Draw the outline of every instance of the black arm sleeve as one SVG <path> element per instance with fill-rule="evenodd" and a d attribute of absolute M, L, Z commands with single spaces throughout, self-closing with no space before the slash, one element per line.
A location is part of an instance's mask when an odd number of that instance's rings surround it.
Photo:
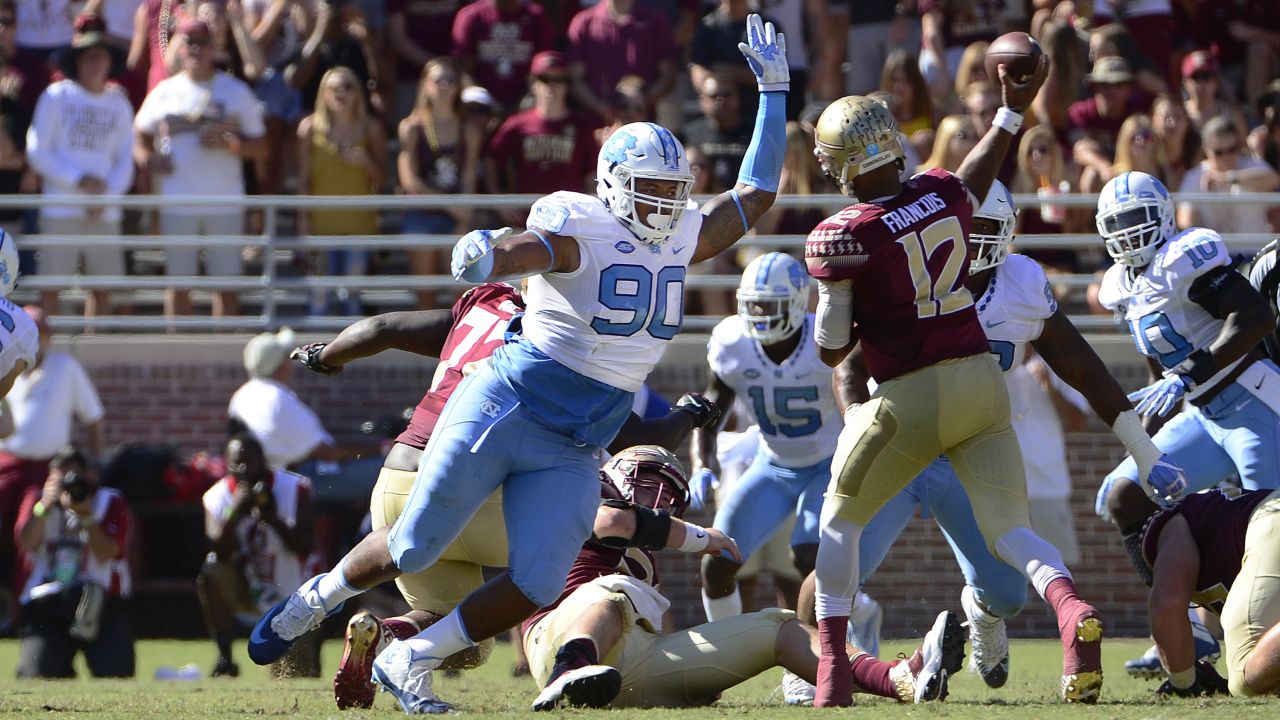
<path fill-rule="evenodd" d="M 1222 309 L 1222 301 L 1237 284 L 1248 284 L 1248 280 L 1230 267 L 1223 266 L 1214 269 L 1194 280 L 1188 293 L 1188 298 L 1200 305 L 1215 318 L 1224 319 L 1227 313 Z"/>
<path fill-rule="evenodd" d="M 630 538 L 613 537 L 595 538 L 599 544 L 613 548 L 634 547 L 649 550 L 661 550 L 665 548 L 669 535 L 672 519 L 667 513 L 659 510 L 637 506 L 625 500 L 605 499 L 602 504 L 608 507 L 633 510 L 636 515 L 636 529 L 634 535 Z"/>

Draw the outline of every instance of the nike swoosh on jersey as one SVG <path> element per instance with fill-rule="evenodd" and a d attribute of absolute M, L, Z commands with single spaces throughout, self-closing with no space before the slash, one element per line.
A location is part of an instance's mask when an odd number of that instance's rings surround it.
<path fill-rule="evenodd" d="M 986 322 L 985 327 L 989 328 L 993 328 L 1006 323 L 1008 320 L 1004 320 L 997 322 Z"/>
<path fill-rule="evenodd" d="M 1259 390 L 1265 381 L 1265 376 L 1261 377 L 1263 378 L 1260 378 L 1258 383 L 1254 386 L 1255 390 Z"/>

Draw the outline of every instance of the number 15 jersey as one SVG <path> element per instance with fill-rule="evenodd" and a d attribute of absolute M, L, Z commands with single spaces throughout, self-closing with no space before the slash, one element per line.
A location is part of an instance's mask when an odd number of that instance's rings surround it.
<path fill-rule="evenodd" d="M 986 353 L 990 350 L 974 309 L 972 296 L 964 286 L 968 273 L 967 240 L 973 212 L 973 196 L 956 175 L 941 169 L 932 169 L 907 180 L 898 196 L 852 205 L 819 224 L 806 239 L 806 258 L 809 274 L 823 282 L 851 281 L 853 339 L 861 339 L 869 372 L 880 383 L 944 360 Z"/>

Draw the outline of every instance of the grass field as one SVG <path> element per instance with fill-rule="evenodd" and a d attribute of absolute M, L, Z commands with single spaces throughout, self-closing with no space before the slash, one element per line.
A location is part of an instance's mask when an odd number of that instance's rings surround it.
<path fill-rule="evenodd" d="M 54 718 L 200 720 L 255 717 L 362 718 L 400 716 L 399 707 L 388 694 L 380 694 L 371 712 L 339 712 L 334 708 L 328 679 L 274 681 L 249 663 L 239 643 L 242 676 L 237 680 L 152 681 L 157 666 L 198 663 L 206 672 L 214 654 L 211 642 L 147 641 L 139 644 L 138 680 L 37 682 L 11 680 L 17 657 L 17 641 L 0 642 L 0 718 Z M 880 718 L 913 718 L 932 717 L 961 719 L 1014 718 L 1092 718 L 1149 719 L 1275 717 L 1279 701 L 1230 699 L 1159 701 L 1153 695 L 1157 683 L 1132 680 L 1123 673 L 1122 662 L 1144 651 L 1147 642 L 1138 640 L 1112 640 L 1104 647 L 1104 666 L 1108 677 L 1103 701 L 1096 706 L 1064 706 L 1056 700 L 1061 655 L 1056 641 L 1014 641 L 1011 680 L 1001 691 L 988 690 L 977 677 L 964 672 L 952 681 L 950 698 L 943 704 L 909 706 L 859 696 L 859 705 L 838 714 L 870 715 Z M 530 678 L 510 678 L 511 646 L 500 644 L 488 666 L 458 678 L 437 678 L 437 692 L 464 713 L 475 717 L 526 713 L 536 690 Z M 604 716 L 614 720 L 643 717 L 673 720 L 732 717 L 758 719 L 797 718 L 814 710 L 782 706 L 780 695 L 771 698 L 781 671 L 772 671 L 730 691 L 717 706 L 690 710 L 626 711 L 565 711 L 576 717 Z M 342 646 L 335 640 L 323 647 L 327 668 L 335 667 Z M 914 644 L 898 641 L 884 647 L 886 658 Z"/>

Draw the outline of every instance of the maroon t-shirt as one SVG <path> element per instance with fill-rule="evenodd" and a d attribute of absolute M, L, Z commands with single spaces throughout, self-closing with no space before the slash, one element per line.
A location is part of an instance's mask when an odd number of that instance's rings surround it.
<path fill-rule="evenodd" d="M 591 125 L 573 112 L 561 120 L 548 120 L 534 108 L 512 115 L 501 125 L 490 141 L 488 151 L 499 166 L 500 180 L 505 183 L 509 175 L 506 171 L 510 162 L 515 164 L 516 186 L 505 188 L 506 192 L 530 194 L 547 194 L 563 190 L 582 192 L 586 178 L 593 168 L 596 151 Z"/>
<path fill-rule="evenodd" d="M 406 33 L 415 43 L 434 56 L 451 54 L 452 46 L 451 30 L 455 17 L 462 5 L 462 0 L 386 0 L 386 14 L 390 16 L 399 13 L 404 13 Z M 417 80 L 423 68 L 398 57 L 398 75 L 399 79 Z"/>
<path fill-rule="evenodd" d="M 480 0 L 458 11 L 452 26 L 453 54 L 470 65 L 475 84 L 486 87 L 498 102 L 508 107 L 514 107 L 526 93 L 531 60 L 536 53 L 551 49 L 551 32 L 542 7 L 532 2 L 522 2 L 510 15 L 500 12 L 494 0 Z"/>
<path fill-rule="evenodd" d="M 611 18 L 606 1 L 576 14 L 569 26 L 567 53 L 570 63 L 582 63 L 585 67 L 585 82 L 596 96 L 607 100 L 620 79 L 628 75 L 638 75 L 647 84 L 657 79 L 659 63 L 675 59 L 678 55 L 674 42 L 674 33 L 666 16 L 642 0 L 637 0 L 630 16 L 621 19 Z"/>
<path fill-rule="evenodd" d="M 1068 134 L 1077 130 L 1082 130 L 1092 137 L 1105 145 L 1110 152 L 1114 154 L 1114 147 L 1121 127 L 1126 119 L 1131 115 L 1149 112 L 1153 99 L 1150 95 L 1139 91 L 1135 88 L 1128 99 L 1126 114 L 1117 118 L 1106 118 L 1101 115 L 1094 97 L 1089 97 L 1071 104 L 1068 108 L 1067 116 Z"/>
<path fill-rule="evenodd" d="M 917 10 L 921 16 L 933 10 L 941 10 L 943 15 L 942 32 L 945 47 L 963 47 L 978 41 L 992 41 L 1001 34 L 1001 26 L 1000 17 L 1006 6 L 1006 0 L 921 0 Z"/>
<path fill-rule="evenodd" d="M 578 588 L 598 578 L 615 574 L 629 575 L 652 586 L 657 587 L 659 580 L 653 555 L 647 551 L 635 548 L 628 549 L 608 547 L 592 542 L 584 544 L 567 577 L 565 588 L 561 595 L 550 605 L 537 611 L 521 624 L 521 638 L 542 618 L 554 610 Z"/>
<path fill-rule="evenodd" d="M 474 371 L 477 364 L 485 362 L 492 353 L 503 344 L 506 330 L 512 316 L 524 311 L 524 300 L 513 286 L 500 283 L 487 283 L 468 290 L 453 306 L 453 324 L 441 350 L 440 359 L 430 388 L 415 408 L 407 428 L 396 438 L 396 442 L 424 449 L 448 399 L 464 377 Z"/>
<path fill-rule="evenodd" d="M 1244 492 L 1234 498 L 1218 490 L 1194 494 L 1179 502 L 1158 512 L 1148 523 L 1143 535 L 1142 548 L 1144 559 L 1154 567 L 1156 561 L 1160 532 L 1175 515 L 1182 515 L 1187 523 L 1200 555 L 1196 591 L 1191 600 L 1219 613 L 1236 576 L 1241 568 L 1246 534 L 1252 512 L 1273 492 L 1272 488 Z"/>
<path fill-rule="evenodd" d="M 880 383 L 941 361 L 990 352 L 969 292 L 963 287 L 968 274 L 967 245 L 973 210 L 969 192 L 957 177 L 944 169 L 931 169 L 907 181 L 898 195 L 888 200 L 854 204 L 822 222 L 807 238 L 805 249 L 809 275 L 824 281 L 852 280 L 852 338 L 860 338 L 870 373 Z"/>

